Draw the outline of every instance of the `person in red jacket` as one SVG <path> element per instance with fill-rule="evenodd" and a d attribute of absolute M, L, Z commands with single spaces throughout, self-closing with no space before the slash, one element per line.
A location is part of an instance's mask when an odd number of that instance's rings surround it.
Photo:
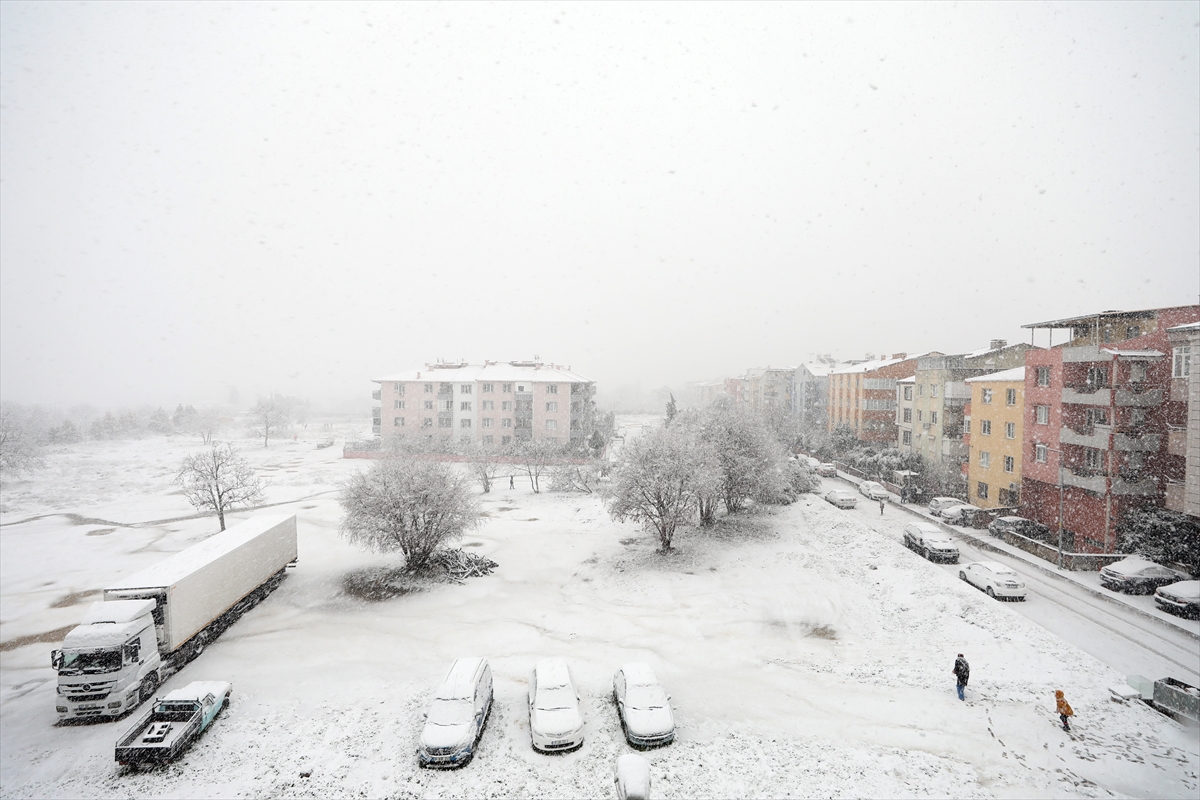
<path fill-rule="evenodd" d="M 1060 717 L 1064 731 L 1070 731 L 1069 718 L 1074 715 L 1073 709 L 1065 699 L 1064 693 L 1060 690 L 1055 690 L 1056 702 L 1056 710 Z"/>

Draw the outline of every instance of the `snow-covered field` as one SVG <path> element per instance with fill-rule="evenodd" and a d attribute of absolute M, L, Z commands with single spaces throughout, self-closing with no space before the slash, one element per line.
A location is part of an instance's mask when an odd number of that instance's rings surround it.
<path fill-rule="evenodd" d="M 483 496 L 488 519 L 463 545 L 500 563 L 493 575 L 370 603 L 344 590 L 357 574 L 395 561 L 354 549 L 338 537 L 337 483 L 370 462 L 342 460 L 340 446 L 317 451 L 323 432 L 263 448 L 241 441 L 243 452 L 272 481 L 267 501 L 299 515 L 300 563 L 279 589 L 167 684 L 167 690 L 199 678 L 233 681 L 232 707 L 180 761 L 160 771 L 123 774 L 113 762 L 113 742 L 131 721 L 56 727 L 49 652 L 105 584 L 215 532 L 215 520 L 197 518 L 170 481 L 177 463 L 199 443 L 182 439 L 77 445 L 52 455 L 48 469 L 3 485 L 0 542 L 0 792 L 5 797 L 609 797 L 613 764 L 626 746 L 610 699 L 612 673 L 626 660 L 648 660 L 672 696 L 680 733 L 674 745 L 648 753 L 656 797 L 1108 797 L 1197 797 L 1198 737 L 1143 705 L 1111 703 L 1107 687 L 1124 682 L 1120 674 L 816 497 L 767 513 L 743 515 L 706 532 L 682 531 L 673 556 L 656 555 L 652 536 L 609 520 L 597 496 L 530 493 L 527 481 Z M 414 748 L 428 694 L 456 656 L 488 656 L 495 676 L 496 704 L 478 756 L 457 772 L 421 771 Z M 530 748 L 525 693 L 528 671 L 544 655 L 568 658 L 582 690 L 587 724 L 585 745 L 572 754 L 543 757 Z M 973 670 L 966 704 L 957 700 L 950 671 L 956 652 L 965 652 Z M 1058 729 L 1052 693 L 1061 687 L 1078 714 L 1073 736 Z"/>

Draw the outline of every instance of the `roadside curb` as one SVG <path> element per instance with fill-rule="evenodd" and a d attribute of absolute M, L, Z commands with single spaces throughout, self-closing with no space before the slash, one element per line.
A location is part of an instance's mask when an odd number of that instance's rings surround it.
<path fill-rule="evenodd" d="M 1073 580 L 1059 572 L 1057 568 L 1050 567 L 1030 558 L 1028 554 L 1019 551 L 1015 553 L 1006 549 L 996 547 L 993 542 L 979 537 L 972 531 L 947 524 L 937 518 L 901 503 L 895 495 L 889 493 L 890 504 L 923 521 L 933 523 L 946 532 L 969 541 L 972 545 L 986 551 L 1002 554 L 1014 558 L 1046 575 L 1071 584 L 1104 601 L 1131 611 L 1141 617 L 1169 627 L 1200 641 L 1200 633 L 1194 632 L 1170 620 L 1159 617 L 1129 603 L 1123 602 L 1119 596 L 1099 591 L 1089 585 Z M 862 482 L 845 473 L 838 471 L 838 478 L 857 484 Z"/>

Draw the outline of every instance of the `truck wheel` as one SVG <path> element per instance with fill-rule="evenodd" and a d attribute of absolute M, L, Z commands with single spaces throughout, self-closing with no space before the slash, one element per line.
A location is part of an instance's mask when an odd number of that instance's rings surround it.
<path fill-rule="evenodd" d="M 189 660 L 195 659 L 196 658 L 203 653 L 207 643 L 207 634 L 202 632 L 196 636 L 191 647 L 191 654 Z"/>
<path fill-rule="evenodd" d="M 139 688 L 139 705 L 149 699 L 153 698 L 154 693 L 158 686 L 158 680 L 157 673 L 152 673 L 144 678 Z"/>

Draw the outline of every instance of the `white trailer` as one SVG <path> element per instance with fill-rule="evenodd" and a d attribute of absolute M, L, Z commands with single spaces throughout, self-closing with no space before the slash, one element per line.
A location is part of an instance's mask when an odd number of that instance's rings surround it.
<path fill-rule="evenodd" d="M 203 651 L 205 646 L 276 587 L 287 569 L 297 561 L 296 519 L 294 515 L 261 516 L 239 524 L 105 589 L 103 602 L 92 604 L 81 625 L 67 634 L 61 650 L 53 651 L 52 664 L 58 672 L 57 710 L 60 720 L 122 715 L 149 698 L 162 680 Z"/>

